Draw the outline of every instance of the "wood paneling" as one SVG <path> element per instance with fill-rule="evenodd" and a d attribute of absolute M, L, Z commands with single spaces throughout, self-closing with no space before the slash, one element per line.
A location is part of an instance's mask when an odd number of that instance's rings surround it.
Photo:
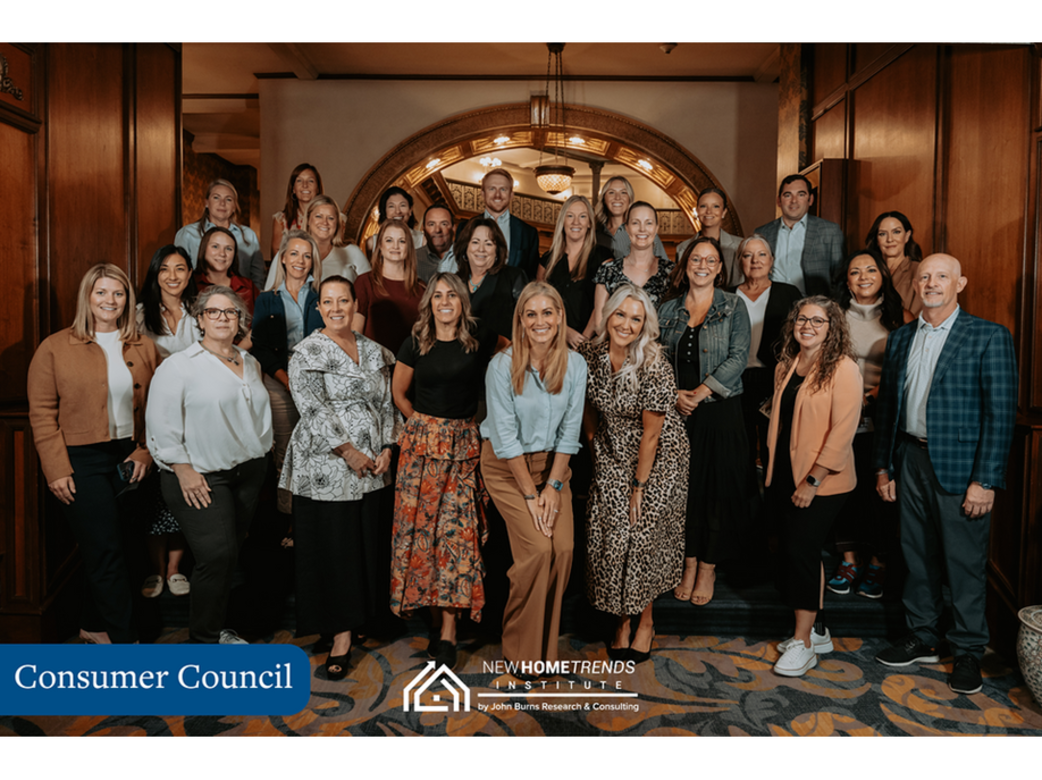
<path fill-rule="evenodd" d="M 181 140 L 178 53 L 169 47 L 136 45 L 134 49 L 135 59 L 135 134 L 136 168 L 135 174 L 137 233 L 136 251 L 137 279 L 131 278 L 139 288 L 152 256 L 161 246 L 172 243 L 180 222 L 180 162 L 178 152 Z"/>
<path fill-rule="evenodd" d="M 47 277 L 52 304 L 48 333 L 69 326 L 74 316 L 77 287 L 85 271 L 98 262 L 110 262 L 127 269 L 128 214 L 125 181 L 124 53 L 122 45 L 50 44 L 47 85 L 47 174 L 50 250 Z"/>
<path fill-rule="evenodd" d="M 0 286 L 9 292 L 9 305 L 0 306 L 0 405 L 24 401 L 26 394 L 26 374 L 35 344 L 35 326 L 38 316 L 36 277 L 37 258 L 36 241 L 36 195 L 35 180 L 37 136 L 11 125 L 0 123 L 0 192 L 4 193 L 5 234 L 4 239 L 4 262 L 0 263 Z"/>
<path fill-rule="evenodd" d="M 846 101 L 842 100 L 813 122 L 813 140 L 811 157 L 814 162 L 827 158 L 846 158 Z"/>
<path fill-rule="evenodd" d="M 852 73 L 857 74 L 877 60 L 895 45 L 891 43 L 858 43 L 852 45 Z"/>
<path fill-rule="evenodd" d="M 819 44 L 814 46 L 814 68 L 811 92 L 811 105 L 816 106 L 831 93 L 843 85 L 847 77 L 848 44 Z"/>
<path fill-rule="evenodd" d="M 883 211 L 898 210 L 906 214 L 912 222 L 916 239 L 925 252 L 930 252 L 933 241 L 932 233 L 937 111 L 937 63 L 935 46 L 917 46 L 859 87 L 853 94 L 852 160 L 849 172 L 849 208 L 846 229 L 849 238 L 860 245 L 877 215 Z"/>
<path fill-rule="evenodd" d="M 1028 178 L 1031 63 L 1026 47 L 992 47 L 960 46 L 951 48 L 949 109 L 947 126 L 946 205 L 943 217 L 946 233 L 943 249 L 962 261 L 964 274 L 971 280 L 960 298 L 968 311 L 1017 331 L 1020 284 L 1024 271 L 1025 227 L 1025 198 Z"/>

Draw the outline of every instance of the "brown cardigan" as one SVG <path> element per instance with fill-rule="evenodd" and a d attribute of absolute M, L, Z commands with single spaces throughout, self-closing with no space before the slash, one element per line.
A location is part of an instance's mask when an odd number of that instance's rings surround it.
<path fill-rule="evenodd" d="M 34 355 L 28 374 L 29 417 L 45 478 L 48 483 L 73 474 L 66 447 L 109 442 L 107 363 L 103 349 L 92 340 L 79 340 L 68 327 L 45 339 Z M 144 433 L 145 407 L 151 378 L 160 360 L 155 344 L 148 337 L 139 334 L 137 339 L 123 344 L 123 352 L 134 383 L 134 437 L 139 449 L 147 452 Z"/>

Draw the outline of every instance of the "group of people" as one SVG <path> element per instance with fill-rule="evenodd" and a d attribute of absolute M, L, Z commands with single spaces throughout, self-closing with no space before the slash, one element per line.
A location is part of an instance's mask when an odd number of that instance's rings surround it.
<path fill-rule="evenodd" d="M 590 604 L 616 618 L 606 649 L 610 658 L 646 661 L 654 644 L 653 602 L 664 592 L 701 607 L 713 599 L 717 564 L 741 556 L 761 472 L 770 514 L 780 528 L 782 588 L 794 615 L 794 637 L 779 644 L 778 675 L 801 676 L 833 645 L 822 614 L 824 588 L 878 599 L 898 536 L 909 570 L 904 598 L 911 635 L 877 657 L 891 666 L 936 659 L 943 582 L 952 589 L 952 689 L 966 693 L 980 689 L 979 660 L 988 638 L 984 614 L 984 564 L 994 489 L 1002 487 L 1016 406 L 1016 369 L 1009 331 L 959 310 L 958 294 L 967 283 L 958 260 L 942 253 L 923 258 L 907 216 L 889 211 L 877 217 L 863 248 L 846 257 L 840 227 L 811 215 L 813 188 L 801 174 L 784 178 L 777 197 L 782 216 L 742 239 L 723 231 L 727 196 L 712 187 L 698 197 L 699 230 L 670 260 L 658 235 L 658 213 L 620 176 L 605 182 L 595 206 L 580 194 L 563 201 L 549 250 L 540 258 L 537 230 L 510 213 L 513 178 L 499 167 L 482 181 L 486 212 L 456 227 L 446 204 L 431 205 L 417 230 L 411 194 L 393 186 L 379 200 L 380 225 L 366 252 L 342 241 L 341 215 L 313 165 L 301 164 L 291 174 L 285 208 L 275 216 L 272 269 L 266 272 L 255 233 L 239 224 L 236 189 L 223 179 L 211 184 L 201 218 L 156 252 L 138 296 L 118 267 L 99 263 L 83 277 L 74 324 L 43 341 L 29 371 L 31 419 L 44 473 L 80 545 L 88 584 L 80 633 L 86 642 L 134 641 L 132 591 L 119 533 L 126 501 L 154 463 L 161 474 L 150 511 L 151 573 L 142 595 L 190 594 L 192 642 L 244 642 L 224 624 L 238 553 L 257 507 L 270 451 L 295 556 L 298 634 L 321 634 L 329 679 L 346 677 L 352 643 L 379 631 L 386 617 L 430 609 L 430 655 L 451 668 L 457 661 L 457 619 L 483 617 L 490 513 L 501 515 L 513 554 L 501 636 L 507 661 L 556 660 L 562 600 L 573 567 L 573 491 L 585 495 L 585 585 Z M 843 558 L 830 579 L 823 570 L 821 551 L 831 541 Z M 187 545 L 196 561 L 190 581 L 179 569 Z"/>

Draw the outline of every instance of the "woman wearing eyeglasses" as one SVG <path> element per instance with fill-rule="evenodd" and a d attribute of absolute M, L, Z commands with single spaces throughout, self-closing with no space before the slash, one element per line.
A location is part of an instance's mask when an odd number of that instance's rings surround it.
<path fill-rule="evenodd" d="M 252 521 L 266 469 L 266 456 L 273 444 L 270 402 L 258 361 L 233 342 L 247 331 L 249 315 L 242 300 L 226 286 L 211 286 L 197 296 L 193 310 L 203 336 L 201 341 L 169 357 L 157 370 L 150 392 L 146 418 L 149 450 L 161 470 L 161 490 L 196 559 L 190 598 L 190 641 L 201 643 L 241 644 L 246 642 L 223 626 L 239 549 Z"/>
<path fill-rule="evenodd" d="M 846 318 L 837 303 L 822 295 L 799 300 L 783 330 L 768 436 L 770 459 L 765 479 L 771 511 L 779 520 L 782 542 L 781 570 L 785 573 L 784 597 L 795 614 L 795 635 L 777 646 L 781 656 L 773 668 L 778 675 L 800 677 L 817 664 L 817 654 L 834 649 L 820 612 L 823 605 L 824 579 L 821 551 L 838 514 L 856 483 L 853 442 L 860 418 L 863 385 L 850 338 Z"/>
<path fill-rule="evenodd" d="M 723 279 L 723 254 L 720 244 L 713 238 L 701 236 L 692 241 L 670 278 L 670 290 L 659 312 L 661 327 L 660 341 L 675 372 L 679 390 L 676 408 L 685 419 L 691 452 L 686 515 L 685 568 L 681 583 L 674 590 L 675 598 L 703 607 L 714 595 L 717 563 L 736 554 L 736 543 L 749 518 L 746 475 L 748 458 L 741 404 L 742 374 L 747 362 L 751 333 L 748 311 L 735 295 L 720 289 Z"/>

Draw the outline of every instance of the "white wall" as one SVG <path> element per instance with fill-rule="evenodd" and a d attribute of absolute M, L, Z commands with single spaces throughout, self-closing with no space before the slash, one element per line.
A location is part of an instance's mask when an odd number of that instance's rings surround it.
<path fill-rule="evenodd" d="M 325 191 L 342 205 L 362 176 L 393 146 L 420 130 L 444 118 L 485 106 L 528 101 L 530 94 L 543 91 L 545 82 L 497 81 L 309 81 L 285 80 L 260 80 L 261 146 L 260 190 L 262 214 L 271 215 L 282 207 L 289 173 L 299 162 L 308 161 L 320 168 Z M 742 83 L 608 82 L 567 82 L 564 100 L 625 114 L 670 136 L 705 164 L 730 195 L 746 233 L 775 217 L 778 85 Z M 262 246 L 270 246 L 271 223 L 266 218 Z"/>

